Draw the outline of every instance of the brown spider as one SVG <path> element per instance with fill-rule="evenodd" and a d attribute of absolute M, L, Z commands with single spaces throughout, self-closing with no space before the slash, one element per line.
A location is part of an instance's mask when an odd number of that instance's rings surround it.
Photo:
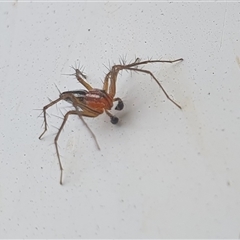
<path fill-rule="evenodd" d="M 138 57 L 133 63 L 127 64 L 122 63 L 122 64 L 112 66 L 111 70 L 106 74 L 103 85 L 103 89 L 98 89 L 94 88 L 86 82 L 86 77 L 78 68 L 73 68 L 75 71 L 74 75 L 77 79 L 87 90 L 80 90 L 68 91 L 60 93 L 59 98 L 51 102 L 47 105 L 43 107 L 44 121 L 44 130 L 38 139 L 41 139 L 44 134 L 47 130 L 46 110 L 50 107 L 54 105 L 59 101 L 64 100 L 72 104 L 75 109 L 67 112 L 64 116 L 63 121 L 55 137 L 54 142 L 61 172 L 60 177 L 60 183 L 62 186 L 63 169 L 60 158 L 57 142 L 60 134 L 70 114 L 71 115 L 78 115 L 90 132 L 95 140 L 98 148 L 100 149 L 97 143 L 95 136 L 86 123 L 82 117 L 96 117 L 104 112 L 109 116 L 112 124 L 118 124 L 118 118 L 112 115 L 108 110 L 111 110 L 113 106 L 113 102 L 117 102 L 115 109 L 118 110 L 122 110 L 124 106 L 123 101 L 117 97 L 115 99 L 116 88 L 116 84 L 117 78 L 119 71 L 124 70 L 134 71 L 149 74 L 156 82 L 162 90 L 167 98 L 181 110 L 181 106 L 172 99 L 169 96 L 158 80 L 156 78 L 150 71 L 138 68 L 138 66 L 150 63 L 171 63 L 178 62 L 183 60 L 182 58 L 170 61 L 171 60 L 151 60 L 141 61 Z"/>

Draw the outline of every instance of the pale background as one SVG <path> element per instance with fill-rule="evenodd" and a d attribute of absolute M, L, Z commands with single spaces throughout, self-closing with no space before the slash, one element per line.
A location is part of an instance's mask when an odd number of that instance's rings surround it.
<path fill-rule="evenodd" d="M 240 232 L 240 26 L 240 3 L 234 3 L 34 3 L 0 3 L 0 121 L 0 237 L 7 238 L 213 238 L 240 238 Z M 58 142 L 64 168 L 64 186 L 59 185 L 59 169 L 53 139 L 61 122 L 62 114 L 70 109 L 67 104 L 59 104 L 49 110 L 49 130 L 41 141 L 37 138 L 43 129 L 40 109 L 49 102 L 48 98 L 55 99 L 59 96 L 56 86 L 63 91 L 83 88 L 73 76 L 62 75 L 72 73 L 71 65 L 79 64 L 84 67 L 90 83 L 100 89 L 108 66 L 118 62 L 124 55 L 129 62 L 136 57 L 144 59 L 151 58 L 174 59 L 182 57 L 184 62 L 176 64 L 155 64 L 144 67 L 153 71 L 170 95 L 183 107 L 182 111 L 175 107 L 164 95 L 153 80 L 148 75 L 124 73 L 117 81 L 117 96 L 124 100 L 125 108 L 122 112 L 111 111 L 121 119 L 117 126 L 112 125 L 104 114 L 95 119 L 85 119 L 97 138 L 102 151 L 98 151 L 92 137 L 77 117 L 70 117 Z"/>

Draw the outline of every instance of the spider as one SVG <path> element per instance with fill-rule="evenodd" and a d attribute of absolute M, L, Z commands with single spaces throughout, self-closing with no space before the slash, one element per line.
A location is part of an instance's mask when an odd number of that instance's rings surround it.
<path fill-rule="evenodd" d="M 63 121 L 55 137 L 54 142 L 56 150 L 58 160 L 60 168 L 60 184 L 63 185 L 63 169 L 58 148 L 57 142 L 61 132 L 67 120 L 70 115 L 77 115 L 83 122 L 88 129 L 95 140 L 97 145 L 98 149 L 100 149 L 95 136 L 82 117 L 96 117 L 104 112 L 109 116 L 112 124 L 117 124 L 119 119 L 108 111 L 111 110 L 114 102 L 118 102 L 114 110 L 121 110 L 124 108 L 124 104 L 120 97 L 115 97 L 116 91 L 116 85 L 117 77 L 120 71 L 126 70 L 144 73 L 150 75 L 155 81 L 168 99 L 181 110 L 181 106 L 178 104 L 171 98 L 169 96 L 163 87 L 151 71 L 140 68 L 138 66 L 147 64 L 152 63 L 173 63 L 183 61 L 183 59 L 181 58 L 174 60 L 151 60 L 141 61 L 138 57 L 134 62 L 127 64 L 123 62 L 120 64 L 112 66 L 110 70 L 106 75 L 104 80 L 102 89 L 93 88 L 91 85 L 86 82 L 86 76 L 79 69 L 72 67 L 76 73 L 73 74 L 77 79 L 87 90 L 76 90 L 70 91 L 60 92 L 60 97 L 43 107 L 44 126 L 44 130 L 39 137 L 40 140 L 47 130 L 46 110 L 60 101 L 64 100 L 70 103 L 75 109 L 67 112 L 64 116 Z"/>

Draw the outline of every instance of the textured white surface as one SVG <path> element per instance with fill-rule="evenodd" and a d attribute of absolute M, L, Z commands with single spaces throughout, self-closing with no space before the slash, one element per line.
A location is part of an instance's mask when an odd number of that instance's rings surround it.
<path fill-rule="evenodd" d="M 0 80 L 1 86 L 0 101 L 1 135 L 0 156 L 0 236 L 4 238 L 78 238 L 238 238 L 240 234 L 240 136 L 240 3 L 234 3 L 21 3 L 0 3 Z M 146 66 L 156 75 L 170 95 L 184 108 L 181 112 L 168 100 L 150 77 L 145 75 L 124 73 L 119 77 L 117 85 L 118 96 L 123 98 L 126 108 L 120 112 L 112 111 L 121 119 L 118 126 L 112 125 L 106 115 L 86 120 L 96 136 L 101 147 L 98 151 L 89 133 L 77 117 L 70 118 L 59 140 L 60 151 L 64 168 L 64 186 L 59 185 L 59 168 L 53 143 L 54 136 L 61 122 L 61 114 L 68 110 L 67 103 L 49 109 L 49 130 L 41 142 L 38 138 L 41 132 L 42 118 L 37 118 L 41 111 L 35 111 L 48 103 L 48 97 L 54 99 L 58 97 L 58 92 L 54 84 L 62 91 L 82 88 L 73 76 L 62 75 L 73 71 L 69 66 L 79 62 L 84 66 L 89 82 L 95 87 L 101 88 L 104 75 L 108 70 L 103 66 L 118 62 L 120 57 L 126 55 L 128 62 L 136 57 L 172 59 L 183 57 L 185 62 L 177 64 L 157 64 Z"/>

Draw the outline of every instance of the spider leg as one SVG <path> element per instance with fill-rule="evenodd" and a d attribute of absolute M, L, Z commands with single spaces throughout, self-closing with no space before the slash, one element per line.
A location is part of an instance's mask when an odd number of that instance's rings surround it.
<path fill-rule="evenodd" d="M 64 100 L 69 99 L 72 104 L 74 107 L 77 114 L 84 124 L 89 131 L 93 138 L 96 144 L 98 149 L 100 150 L 100 148 L 95 135 L 89 127 L 85 121 L 82 116 L 91 117 L 95 117 L 102 113 L 103 112 L 97 111 L 96 111 L 88 106 L 82 102 L 78 100 L 78 98 L 73 95 L 74 91 L 70 91 L 72 92 L 65 92 L 60 95 L 60 98 Z M 80 108 L 84 111 L 79 111 L 79 109 Z"/>
<path fill-rule="evenodd" d="M 40 136 L 39 135 L 39 139 L 41 139 L 43 135 L 44 135 L 47 130 L 47 123 L 46 114 L 46 110 L 50 107 L 54 105 L 61 100 L 63 99 L 61 97 L 51 102 L 47 105 L 43 107 L 44 121 L 44 130 Z"/>
<path fill-rule="evenodd" d="M 109 80 L 111 81 L 113 72 L 113 69 L 111 69 L 107 75 L 105 77 L 103 85 L 103 90 L 106 92 L 108 92 Z M 116 96 L 114 95 L 116 94 L 112 95 L 112 97 Z M 116 82 L 116 79 L 115 80 Z"/>
<path fill-rule="evenodd" d="M 172 98 L 170 98 L 166 91 L 157 79 L 152 73 L 151 71 L 147 70 L 140 69 L 136 68 L 126 67 L 128 68 L 123 68 L 125 69 L 135 71 L 142 72 L 150 75 L 156 82 L 164 93 L 167 98 L 168 99 L 180 109 L 182 109 L 180 105 L 175 102 Z"/>
<path fill-rule="evenodd" d="M 93 89 L 90 84 L 89 84 L 85 81 L 86 79 L 86 75 L 85 75 L 78 69 L 76 68 L 72 68 L 75 70 L 75 74 L 74 74 L 79 82 L 88 90 L 92 90 Z"/>
<path fill-rule="evenodd" d="M 181 106 L 178 104 L 172 99 L 169 96 L 165 90 L 155 76 L 148 70 L 139 69 L 138 66 L 150 63 L 172 63 L 182 61 L 184 60 L 181 58 L 174 60 L 154 60 L 140 61 L 140 60 L 138 57 L 134 62 L 126 65 L 114 65 L 110 71 L 106 76 L 104 80 L 103 90 L 106 90 L 104 91 L 109 92 L 109 96 L 113 98 L 115 98 L 114 97 L 116 93 L 116 86 L 117 76 L 120 70 L 128 70 L 141 72 L 149 74 L 156 82 L 162 90 L 167 98 L 179 108 L 181 109 Z M 109 84 L 110 81 L 110 86 Z"/>
<path fill-rule="evenodd" d="M 56 136 L 55 137 L 54 142 L 56 150 L 58 160 L 60 169 L 60 182 L 61 186 L 63 183 L 62 178 L 63 180 L 63 170 L 62 163 L 61 163 L 59 151 L 57 142 L 59 138 L 61 131 L 62 131 L 65 124 L 70 114 L 71 115 L 78 115 L 87 127 L 91 132 L 94 137 L 97 144 L 98 145 L 95 135 L 92 132 L 86 123 L 83 119 L 82 116 L 91 117 L 96 117 L 93 113 L 85 111 L 73 110 L 69 111 L 64 115 L 63 121 L 58 131 Z M 99 149 L 99 146 L 98 147 Z"/>
<path fill-rule="evenodd" d="M 105 77 L 103 86 L 103 90 L 106 91 L 111 98 L 115 98 L 114 97 L 116 93 L 116 86 L 117 76 L 120 70 L 123 70 L 121 69 L 116 67 L 118 65 L 114 65 L 111 70 Z M 118 66 L 124 66 L 125 65 L 120 65 Z M 110 85 L 109 87 L 109 83 L 110 81 Z"/>
<path fill-rule="evenodd" d="M 62 121 L 62 123 L 54 140 L 54 142 L 56 150 L 58 160 L 60 168 L 60 183 L 62 186 L 63 182 L 62 184 L 63 171 L 62 162 L 61 164 L 60 156 L 57 143 L 59 136 L 67 120 L 69 115 L 73 114 L 77 114 L 76 111 L 70 111 L 68 112 L 64 115 L 63 123 Z"/>
<path fill-rule="evenodd" d="M 125 65 L 115 65 L 117 66 L 128 67 L 132 67 L 140 65 L 142 65 L 150 63 L 173 63 L 183 61 L 183 58 L 175 59 L 177 60 L 152 60 L 140 61 L 139 57 L 138 59 L 137 57 L 136 60 L 132 63 Z"/>
<path fill-rule="evenodd" d="M 96 137 L 83 118 L 83 116 L 90 117 L 95 117 L 102 113 L 95 111 L 92 109 L 86 106 L 82 103 L 78 101 L 78 100 L 73 94 L 69 93 L 64 93 L 66 94 L 60 94 L 60 97 L 47 105 L 43 107 L 44 119 L 44 130 L 43 132 L 39 137 L 40 140 L 41 138 L 47 130 L 47 126 L 46 111 L 48 108 L 54 105 L 61 100 L 71 99 L 72 103 L 76 110 L 72 110 L 68 112 L 64 115 L 64 118 L 62 123 L 54 140 L 54 142 L 58 159 L 61 173 L 60 176 L 60 184 L 62 184 L 63 169 L 60 158 L 57 142 L 61 132 L 67 120 L 69 115 L 78 115 L 79 117 L 82 121 L 91 134 L 94 139 L 98 149 L 100 150 L 99 144 L 98 143 Z M 79 111 L 79 107 L 83 109 L 83 111 Z"/>
<path fill-rule="evenodd" d="M 82 121 L 85 126 L 88 130 L 92 136 L 95 142 L 98 149 L 99 151 L 100 149 L 100 147 L 98 143 L 97 139 L 95 135 L 92 131 L 91 129 L 85 121 L 82 116 L 89 117 L 96 117 L 101 113 L 96 112 L 91 110 L 91 108 L 88 108 L 84 109 L 84 107 L 82 107 L 83 111 L 79 111 L 77 107 L 75 107 L 77 114 Z"/>

